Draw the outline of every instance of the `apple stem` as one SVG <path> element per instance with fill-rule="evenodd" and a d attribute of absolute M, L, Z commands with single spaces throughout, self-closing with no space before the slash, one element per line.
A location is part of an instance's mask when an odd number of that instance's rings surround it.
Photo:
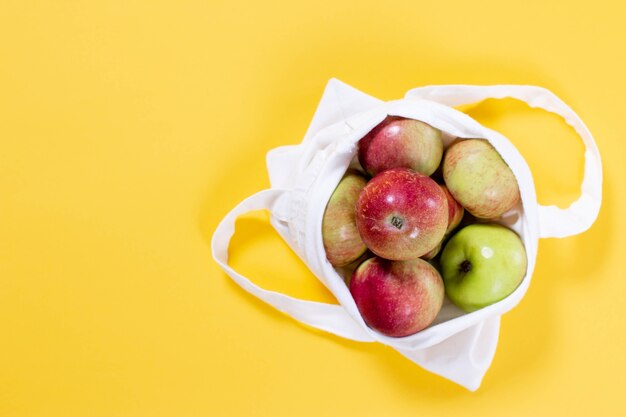
<path fill-rule="evenodd" d="M 391 224 L 398 229 L 401 229 L 403 225 L 403 221 L 402 218 L 394 216 L 391 219 Z"/>
<path fill-rule="evenodd" d="M 470 272 L 472 268 L 472 264 L 468 260 L 464 260 L 459 266 L 459 271 L 465 273 L 466 273 Z"/>

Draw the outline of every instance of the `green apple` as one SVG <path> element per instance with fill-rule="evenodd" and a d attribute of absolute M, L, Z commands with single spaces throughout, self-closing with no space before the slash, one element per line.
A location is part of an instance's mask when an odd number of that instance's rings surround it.
<path fill-rule="evenodd" d="M 355 207 L 360 194 L 367 182 L 366 178 L 355 170 L 349 170 L 341 180 L 331 196 L 325 210 L 322 226 L 322 238 L 328 260 L 333 266 L 338 267 L 348 265 L 362 256 L 367 249 L 359 234 L 355 219 Z"/>
<path fill-rule="evenodd" d="M 446 149 L 443 162 L 443 174 L 445 183 L 452 196 L 469 212 L 477 218 L 486 219 L 495 219 L 515 206 L 520 200 L 520 193 L 516 179 L 512 171 L 496 150 L 488 141 L 481 139 L 468 139 L 455 142 Z"/>
<path fill-rule="evenodd" d="M 487 306 L 503 299 L 512 293 L 518 286 L 525 275 L 527 266 L 527 257 L 523 243 L 515 232 L 501 225 L 493 223 L 486 224 L 473 224 L 465 227 L 458 232 L 449 240 L 444 249 L 440 258 L 442 276 L 445 284 L 446 294 L 451 301 L 466 312 L 474 311 Z"/>

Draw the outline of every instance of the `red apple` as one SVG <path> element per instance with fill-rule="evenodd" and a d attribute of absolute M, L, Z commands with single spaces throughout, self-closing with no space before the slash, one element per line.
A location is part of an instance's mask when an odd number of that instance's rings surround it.
<path fill-rule="evenodd" d="M 362 167 L 373 176 L 387 169 L 399 167 L 409 168 L 428 176 L 434 172 L 440 164 L 443 152 L 442 131 L 420 121 L 399 117 L 389 116 L 359 141 L 359 148 L 358 157 Z"/>
<path fill-rule="evenodd" d="M 443 241 L 441 241 L 436 247 L 422 256 L 421 257 L 422 259 L 429 260 L 429 261 L 433 259 L 438 255 L 441 250 L 442 244 Z"/>
<path fill-rule="evenodd" d="M 459 225 L 463 217 L 464 213 L 464 209 L 462 205 L 456 201 L 445 185 L 440 185 L 446 196 L 448 205 L 448 215 L 449 213 L 448 222 L 448 226 L 446 232 L 446 236 Z"/>
<path fill-rule="evenodd" d="M 438 184 L 429 177 L 406 168 L 394 168 L 382 172 L 369 181 L 359 196 L 356 206 L 356 223 L 360 236 L 367 247 L 375 254 L 386 259 L 397 260 L 416 259 L 430 251 L 440 243 L 448 227 L 448 212 L 446 196 Z"/>
<path fill-rule="evenodd" d="M 351 170 L 346 173 L 332 194 L 327 204 L 322 223 L 322 238 L 328 260 L 335 267 L 344 266 L 356 260 L 366 251 L 366 247 L 361 238 L 357 229 L 355 219 L 355 213 L 356 201 L 368 181 L 356 171 Z"/>
<path fill-rule="evenodd" d="M 385 335 L 393 337 L 401 337 L 413 334 L 425 328 L 432 323 L 441 309 L 444 297 L 444 288 L 443 281 L 438 271 L 427 262 L 421 259 L 406 261 L 391 261 L 377 257 L 373 257 L 362 263 L 355 271 L 350 282 L 350 291 L 363 318 L 370 327 Z"/>

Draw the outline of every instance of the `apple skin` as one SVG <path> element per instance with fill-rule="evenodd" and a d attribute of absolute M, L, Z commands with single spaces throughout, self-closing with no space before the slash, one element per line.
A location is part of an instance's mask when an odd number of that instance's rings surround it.
<path fill-rule="evenodd" d="M 363 262 L 368 259 L 375 255 L 368 250 L 367 249 L 363 255 L 362 255 L 356 260 L 344 266 L 340 267 L 335 267 L 335 269 L 339 275 L 343 278 L 345 284 L 349 287 L 352 276 L 357 267 Z"/>
<path fill-rule="evenodd" d="M 448 220 L 448 226 L 446 231 L 446 235 L 450 234 L 460 223 L 463 217 L 465 211 L 462 205 L 456 201 L 446 186 L 440 184 L 440 186 L 446 195 L 449 215 Z"/>
<path fill-rule="evenodd" d="M 375 254 L 386 259 L 395 260 L 403 260 L 416 259 L 432 250 L 441 242 L 448 225 L 448 215 L 447 200 L 440 186 L 429 177 L 405 168 L 395 168 L 384 171 L 369 181 L 359 196 L 356 206 L 356 223 L 360 236 L 367 247 Z"/>
<path fill-rule="evenodd" d="M 430 261 L 434 259 L 439 253 L 441 249 L 443 240 L 438 245 L 431 250 L 425 254 L 421 256 L 421 259 L 424 259 Z"/>
<path fill-rule="evenodd" d="M 370 327 L 385 335 L 393 337 L 404 337 L 415 333 L 425 328 L 433 322 L 442 307 L 444 296 L 444 286 L 443 281 L 438 271 L 426 261 L 419 259 L 404 261 L 391 261 L 377 257 L 373 257 L 363 262 L 355 271 L 350 281 L 349 289 L 364 320 Z"/>
<path fill-rule="evenodd" d="M 440 262 L 442 275 L 445 285 L 446 294 L 451 301 L 466 312 L 471 312 L 492 304 L 503 299 L 509 295 L 518 287 L 526 273 L 527 263 L 526 251 L 522 242 L 516 233 L 501 225 L 493 223 L 482 223 L 469 225 L 457 232 L 447 243 L 441 255 Z"/>
<path fill-rule="evenodd" d="M 356 203 L 360 194 L 367 182 L 366 178 L 354 170 L 350 170 L 344 176 L 332 194 L 327 204 L 322 223 L 322 238 L 328 260 L 333 266 L 338 267 L 347 265 L 354 261 L 364 254 L 367 249 L 361 238 L 356 226 L 355 215 Z"/>
<path fill-rule="evenodd" d="M 519 188 L 514 174 L 495 149 L 488 141 L 481 139 L 468 139 L 458 141 L 449 146 L 445 153 L 443 163 L 443 172 L 445 184 L 454 198 L 469 212 L 477 218 L 486 219 L 492 219 L 497 218 L 520 202 Z"/>
<path fill-rule="evenodd" d="M 361 165 L 370 175 L 374 176 L 387 169 L 399 167 L 409 168 L 428 176 L 432 174 L 439 167 L 443 153 L 442 131 L 418 120 L 399 117 L 389 116 L 359 141 L 358 159 Z"/>

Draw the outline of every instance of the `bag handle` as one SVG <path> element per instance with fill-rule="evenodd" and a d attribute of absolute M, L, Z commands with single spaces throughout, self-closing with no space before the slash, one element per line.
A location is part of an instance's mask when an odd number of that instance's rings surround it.
<path fill-rule="evenodd" d="M 602 167 L 600 155 L 593 136 L 578 115 L 558 97 L 547 89 L 535 86 L 515 85 L 477 86 L 463 85 L 443 85 L 418 88 L 408 91 L 405 97 L 430 100 L 450 106 L 456 106 L 478 102 L 491 98 L 513 98 L 524 102 L 533 108 L 540 108 L 563 117 L 566 123 L 573 127 L 584 143 L 585 149 L 584 157 L 585 161 L 584 172 L 581 188 L 581 196 L 566 209 L 562 209 L 554 205 L 548 206 L 539 205 L 539 236 L 543 238 L 572 236 L 586 231 L 595 221 L 599 213 L 602 197 Z"/>
<path fill-rule="evenodd" d="M 228 265 L 228 250 L 230 242 L 235 230 L 235 220 L 239 215 L 256 210 L 266 209 L 271 211 L 281 195 L 285 192 L 284 190 L 268 189 L 259 192 L 247 198 L 230 211 L 220 223 L 214 232 L 211 243 L 213 257 L 225 272 L 240 286 L 245 290 L 280 311 L 305 324 L 354 341 L 370 342 L 374 340 L 346 311 L 343 306 L 299 299 L 277 292 L 264 289 L 253 283 Z"/>

